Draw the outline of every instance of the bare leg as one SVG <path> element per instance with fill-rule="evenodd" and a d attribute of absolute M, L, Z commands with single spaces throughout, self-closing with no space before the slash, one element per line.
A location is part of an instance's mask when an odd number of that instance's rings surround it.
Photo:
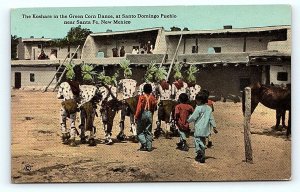
<path fill-rule="evenodd" d="M 97 128 L 93 125 L 89 134 L 89 139 L 94 139 L 95 137 L 96 129 Z M 91 115 L 92 115 L 92 122 L 94 122 L 96 111 L 97 110 L 93 108 L 93 111 Z"/>
<path fill-rule="evenodd" d="M 64 144 L 67 144 L 68 142 L 69 137 L 70 139 L 70 134 L 69 129 L 68 131 L 66 125 L 67 113 L 64 108 L 61 108 L 60 111 L 61 118 L 60 121 L 62 136 L 62 140 Z"/>
<path fill-rule="evenodd" d="M 134 120 L 134 114 L 132 113 L 130 113 L 130 120 L 131 126 L 131 130 L 133 134 L 133 136 L 137 136 L 137 132 L 136 127 Z"/>
<path fill-rule="evenodd" d="M 157 127 L 154 132 L 154 136 L 155 138 L 159 138 L 159 137 L 162 133 L 163 131 L 161 127 L 161 121 L 159 118 L 156 123 Z"/>
<path fill-rule="evenodd" d="M 113 118 L 114 120 L 115 114 L 117 112 L 113 111 L 109 110 L 111 109 L 107 109 L 102 111 L 102 120 L 104 128 L 105 134 L 105 143 L 108 145 L 113 144 L 113 142 L 111 138 L 112 134 Z"/>
<path fill-rule="evenodd" d="M 165 131 L 165 138 L 167 139 L 171 139 L 170 133 L 171 135 L 170 126 L 171 128 L 170 122 L 166 122 L 165 128 L 164 133 Z"/>
<path fill-rule="evenodd" d="M 61 118 L 60 120 L 61 130 L 62 134 L 67 133 L 68 133 L 66 126 L 66 123 L 67 113 L 64 108 L 61 108 L 60 111 Z"/>
<path fill-rule="evenodd" d="M 81 132 L 80 133 L 81 143 L 84 144 L 86 143 L 86 139 L 85 132 L 86 131 L 85 128 L 86 121 L 85 123 L 86 118 L 86 114 L 82 109 L 80 112 L 80 123 L 79 127 Z"/>
<path fill-rule="evenodd" d="M 120 116 L 120 122 L 119 126 L 120 130 L 119 134 L 117 135 L 117 139 L 121 141 L 125 140 L 125 136 L 126 137 L 124 133 L 125 124 L 124 124 L 126 113 L 126 106 L 124 105 L 123 104 Z"/>
<path fill-rule="evenodd" d="M 291 108 L 289 111 L 289 115 L 288 124 L 286 136 L 289 137 L 291 134 Z"/>
<path fill-rule="evenodd" d="M 77 134 L 76 127 L 75 128 L 76 113 L 72 114 L 70 114 L 70 119 L 69 117 L 70 123 L 70 128 L 71 126 L 70 133 L 70 142 L 71 140 L 70 145 L 72 146 L 76 146 L 75 139 L 75 138 Z"/>

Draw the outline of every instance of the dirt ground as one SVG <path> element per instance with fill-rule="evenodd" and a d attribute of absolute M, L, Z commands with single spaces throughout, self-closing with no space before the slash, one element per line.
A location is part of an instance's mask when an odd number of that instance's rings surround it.
<path fill-rule="evenodd" d="M 216 102 L 214 114 L 219 132 L 212 137 L 214 147 L 206 150 L 207 159 L 205 164 L 200 164 L 194 161 L 195 156 L 193 142 L 193 137 L 189 137 L 188 141 L 190 149 L 187 153 L 175 149 L 179 138 L 167 139 L 162 137 L 153 141 L 154 150 L 150 152 L 137 151 L 139 144 L 128 141 L 115 143 L 109 146 L 104 144 L 104 132 L 100 123 L 100 116 L 96 119 L 95 124 L 97 128 L 97 147 L 91 147 L 81 144 L 76 147 L 72 147 L 62 144 L 60 136 L 59 113 L 60 101 L 56 99 L 56 93 L 51 92 L 47 93 L 13 90 L 12 97 L 11 162 L 12 160 L 11 175 L 12 183 L 61 182 L 141 182 L 164 181 L 227 181 L 250 180 L 285 180 L 291 178 L 291 141 L 285 138 L 285 131 L 274 130 L 275 120 L 275 111 L 259 105 L 251 117 L 251 138 L 254 164 L 244 163 L 245 157 L 243 127 L 243 117 L 241 111 L 241 103 L 225 102 Z M 114 139 L 118 132 L 119 113 L 116 115 L 113 131 Z M 127 135 L 131 135 L 128 130 L 129 121 L 127 117 L 126 122 Z"/>

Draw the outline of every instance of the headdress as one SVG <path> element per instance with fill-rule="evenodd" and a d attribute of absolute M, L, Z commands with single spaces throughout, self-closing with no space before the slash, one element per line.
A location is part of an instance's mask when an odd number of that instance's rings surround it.
<path fill-rule="evenodd" d="M 189 84 L 195 84 L 196 82 L 196 78 L 195 73 L 199 72 L 198 71 L 197 67 L 194 65 L 190 65 L 190 66 L 187 72 L 187 77 L 186 79 Z"/>
<path fill-rule="evenodd" d="M 182 69 L 182 64 L 178 63 L 175 63 L 174 68 L 174 73 L 175 71 L 174 78 L 175 80 L 180 79 L 182 78 L 181 67 Z"/>
<path fill-rule="evenodd" d="M 81 67 L 82 74 L 83 76 L 83 80 L 87 82 L 93 82 L 93 76 L 97 74 L 96 73 L 94 70 L 93 72 L 94 68 L 91 64 L 83 64 Z"/>
<path fill-rule="evenodd" d="M 69 63 L 65 65 L 66 69 L 66 78 L 69 80 L 73 80 L 75 76 L 75 73 L 73 69 L 75 65 L 76 64 L 69 62 L 71 63 Z"/>
<path fill-rule="evenodd" d="M 148 65 L 147 70 L 145 76 L 145 82 L 150 83 L 148 82 L 153 82 L 155 79 L 155 77 L 157 70 L 156 62 L 154 61 L 150 61 L 152 62 Z"/>
<path fill-rule="evenodd" d="M 167 73 L 166 68 L 162 66 L 163 67 L 157 68 L 155 75 L 155 79 L 159 82 L 163 80 L 166 80 L 167 76 Z"/>
<path fill-rule="evenodd" d="M 126 60 L 122 60 L 120 63 L 120 67 L 123 69 L 124 75 L 125 78 L 133 76 L 132 75 L 132 71 L 130 67 L 129 68 L 130 62 L 130 60 L 124 59 Z"/>
<path fill-rule="evenodd" d="M 99 81 L 106 85 L 116 85 L 116 80 L 118 76 L 118 72 L 117 72 L 112 76 L 106 76 L 104 72 L 102 72 L 96 77 L 100 80 Z"/>

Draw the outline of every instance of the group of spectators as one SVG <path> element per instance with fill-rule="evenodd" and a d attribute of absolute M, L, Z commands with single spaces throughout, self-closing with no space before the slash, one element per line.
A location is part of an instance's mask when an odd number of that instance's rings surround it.
<path fill-rule="evenodd" d="M 38 55 L 38 60 L 45 60 L 49 59 L 52 60 L 56 60 L 57 58 L 55 53 L 56 52 L 52 50 L 50 54 L 50 58 L 49 56 L 45 54 L 44 50 L 41 50 L 41 52 L 39 56 Z"/>
<path fill-rule="evenodd" d="M 149 41 L 145 44 L 141 44 L 139 48 L 137 47 L 139 46 L 134 47 L 132 50 L 132 54 L 152 54 L 153 52 L 154 47 L 153 46 L 151 43 L 151 41 Z M 125 53 L 125 49 L 124 46 L 120 46 L 122 47 L 118 50 L 118 48 L 116 48 L 116 47 L 112 49 L 113 55 L 113 57 L 124 57 L 126 52 Z"/>

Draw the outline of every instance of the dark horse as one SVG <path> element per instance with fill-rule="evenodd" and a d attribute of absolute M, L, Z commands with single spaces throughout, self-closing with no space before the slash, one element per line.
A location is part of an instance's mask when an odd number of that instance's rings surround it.
<path fill-rule="evenodd" d="M 287 138 L 291 133 L 291 89 L 289 85 L 288 88 L 286 88 L 263 85 L 259 83 L 255 83 L 250 86 L 251 90 L 251 115 L 260 101 L 260 103 L 261 103 L 265 106 L 272 109 L 275 109 L 277 114 L 276 115 L 276 127 L 280 126 L 279 125 L 281 115 L 278 114 L 284 114 L 286 110 L 289 110 L 289 114 L 288 125 L 286 134 Z M 243 115 L 245 111 L 245 93 L 243 90 L 242 101 L 242 105 Z"/>

